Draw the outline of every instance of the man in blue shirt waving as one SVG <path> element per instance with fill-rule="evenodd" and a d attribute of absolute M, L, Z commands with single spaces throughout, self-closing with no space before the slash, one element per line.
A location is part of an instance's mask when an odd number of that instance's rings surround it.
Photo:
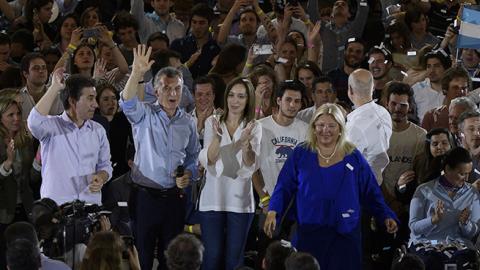
<path fill-rule="evenodd" d="M 157 242 L 158 258 L 161 269 L 166 269 L 165 264 L 164 251 L 170 241 L 183 230 L 186 198 L 182 190 L 189 185 L 191 179 L 196 179 L 197 165 L 197 160 L 200 148 L 196 127 L 193 117 L 178 107 L 182 94 L 182 73 L 175 68 L 167 67 L 160 70 L 155 77 L 155 89 L 158 100 L 154 104 L 141 103 L 137 96 L 137 90 L 144 88 L 140 84 L 144 75 L 154 62 L 149 60 L 152 49 L 140 44 L 134 52 L 134 59 L 132 73 L 121 95 L 120 105 L 132 126 L 136 151 L 132 173 L 132 179 L 135 184 L 136 188 L 132 195 L 130 206 L 133 210 L 133 229 L 139 254 L 141 269 L 152 269 L 155 245 Z M 184 167 L 184 173 L 179 172 L 180 166 Z"/>

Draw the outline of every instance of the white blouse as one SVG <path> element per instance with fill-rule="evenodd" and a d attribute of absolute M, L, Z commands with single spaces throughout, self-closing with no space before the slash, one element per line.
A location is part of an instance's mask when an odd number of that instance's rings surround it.
<path fill-rule="evenodd" d="M 211 116 L 205 121 L 204 136 L 204 146 L 199 155 L 199 161 L 206 170 L 206 182 L 201 194 L 199 208 L 200 211 L 225 211 L 239 213 L 254 213 L 255 207 L 254 202 L 252 180 L 252 174 L 258 169 L 262 129 L 259 122 L 257 121 L 252 131 L 253 137 L 251 141 L 252 148 L 255 154 L 255 160 L 254 164 L 250 166 L 246 166 L 243 162 L 241 149 L 234 155 L 232 155 L 232 147 L 234 142 L 238 141 L 247 123 L 242 122 L 231 138 L 229 134 L 225 123 L 219 123 L 222 130 L 222 135 L 220 144 L 219 157 L 215 164 L 208 166 L 208 159 L 207 155 L 208 149 L 216 133 L 213 128 L 213 116 Z"/>

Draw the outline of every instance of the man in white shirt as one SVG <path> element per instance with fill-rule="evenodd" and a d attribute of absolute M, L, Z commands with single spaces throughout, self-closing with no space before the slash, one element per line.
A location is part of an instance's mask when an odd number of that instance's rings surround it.
<path fill-rule="evenodd" d="M 253 175 L 253 180 L 254 186 L 260 198 L 261 204 L 266 211 L 268 208 L 269 194 L 272 194 L 276 184 L 279 173 L 288 157 L 293 150 L 297 145 L 305 140 L 308 127 L 308 124 L 296 118 L 297 114 L 301 107 L 303 95 L 305 95 L 305 86 L 300 82 L 296 80 L 294 81 L 285 81 L 279 87 L 276 94 L 276 101 L 279 108 L 276 113 L 259 121 L 262 127 L 262 134 L 260 156 L 259 160 L 260 162 L 259 170 Z"/>
<path fill-rule="evenodd" d="M 380 186 L 382 182 L 382 172 L 389 162 L 387 151 L 389 147 L 389 141 L 392 134 L 392 121 L 390 115 L 386 109 L 378 105 L 372 100 L 373 86 L 373 77 L 371 73 L 364 69 L 358 69 L 350 74 L 348 81 L 348 95 L 356 109 L 347 116 L 346 130 L 348 139 L 355 144 L 357 148 L 363 155 L 371 167 L 378 182 Z"/>
<path fill-rule="evenodd" d="M 427 78 L 423 81 L 417 83 L 412 86 L 412 89 L 414 93 L 414 100 L 417 106 L 417 115 L 420 123 L 421 123 L 426 112 L 442 105 L 444 100 L 445 95 L 443 95 L 441 81 L 445 71 L 451 67 L 451 60 L 443 50 L 429 52 L 424 56 L 427 73 Z"/>

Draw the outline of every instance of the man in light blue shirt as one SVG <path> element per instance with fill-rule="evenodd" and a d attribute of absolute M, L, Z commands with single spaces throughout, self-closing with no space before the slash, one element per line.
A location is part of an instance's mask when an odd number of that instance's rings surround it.
<path fill-rule="evenodd" d="M 88 203 L 101 204 L 101 189 L 103 185 L 112 175 L 112 168 L 110 160 L 110 149 L 105 130 L 101 125 L 91 120 L 98 105 L 96 99 L 95 82 L 91 79 L 78 74 L 70 76 L 63 84 L 63 67 L 54 72 L 51 86 L 31 111 L 27 121 L 32 135 L 40 141 L 42 164 L 42 183 L 40 192 L 42 198 L 52 198 L 58 205 L 78 199 Z M 48 116 L 51 107 L 60 92 L 65 110 L 61 116 Z"/>
<path fill-rule="evenodd" d="M 149 61 L 152 48 L 147 48 L 143 44 L 134 50 L 134 59 L 131 75 L 121 95 L 120 105 L 127 118 L 132 125 L 136 152 L 132 172 L 132 179 L 136 186 L 131 198 L 133 228 L 140 261 L 141 269 L 152 269 L 154 249 L 157 242 L 157 252 L 160 269 L 166 269 L 165 260 L 163 253 L 170 241 L 183 230 L 185 211 L 186 197 L 183 191 L 196 176 L 198 159 L 200 148 L 195 122 L 191 115 L 179 108 L 182 94 L 182 73 L 173 67 L 166 67 L 160 70 L 155 77 L 155 88 L 157 101 L 153 104 L 139 102 L 136 91 L 144 89 L 137 84 L 142 81 L 144 75 L 150 68 L 154 61 Z M 184 167 L 184 172 L 179 172 L 180 166 Z"/>

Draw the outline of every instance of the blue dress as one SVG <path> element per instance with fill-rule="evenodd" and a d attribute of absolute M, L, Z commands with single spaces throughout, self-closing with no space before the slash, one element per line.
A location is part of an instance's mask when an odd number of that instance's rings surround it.
<path fill-rule="evenodd" d="M 361 209 L 366 210 L 377 219 L 379 224 L 384 224 L 384 220 L 388 218 L 397 218 L 384 202 L 383 196 L 372 171 L 367 162 L 358 150 L 354 150 L 351 154 L 345 156 L 343 160 L 328 167 L 319 167 L 317 153 L 310 150 L 303 144 L 296 147 L 282 168 L 270 202 L 270 210 L 276 211 L 278 219 L 283 215 L 291 199 L 295 196 L 295 218 L 298 224 L 296 235 L 293 241 L 294 246 L 300 251 L 308 252 L 317 258 L 322 270 L 346 270 L 350 269 L 355 270 L 361 269 L 361 232 L 360 227 Z"/>

